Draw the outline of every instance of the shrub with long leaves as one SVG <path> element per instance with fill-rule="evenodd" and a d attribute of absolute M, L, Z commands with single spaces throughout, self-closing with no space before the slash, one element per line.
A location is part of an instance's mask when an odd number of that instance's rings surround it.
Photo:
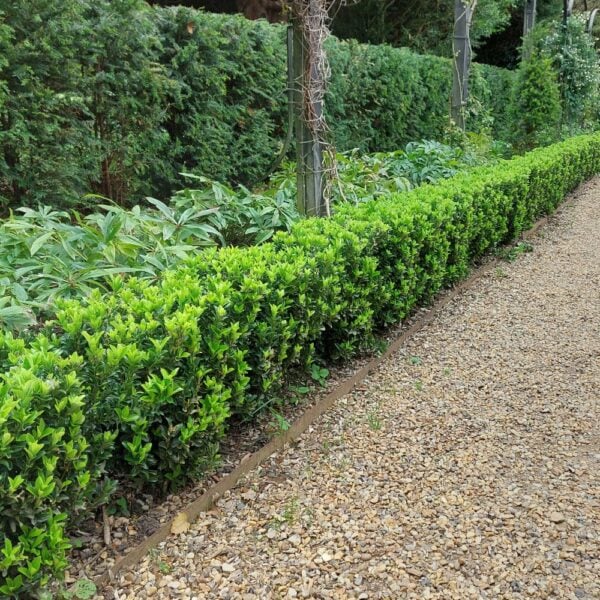
<path fill-rule="evenodd" d="M 289 230 L 299 218 L 295 205 L 295 172 L 291 164 L 275 176 L 264 190 L 255 193 L 244 186 L 232 187 L 200 176 L 185 174 L 192 187 L 176 192 L 169 205 L 155 198 L 147 198 L 148 206 L 125 209 L 114 204 L 99 204 L 99 211 L 86 215 L 46 207 L 18 209 L 0 224 L 0 327 L 10 330 L 21 329 L 51 314 L 56 298 L 76 298 L 89 295 L 93 289 L 108 290 L 113 288 L 115 281 L 130 276 L 154 280 L 164 271 L 210 246 L 247 246 L 261 244 L 272 238 L 275 232 Z M 363 202 L 396 192 L 408 191 L 422 184 L 450 177 L 478 161 L 470 153 L 435 142 L 410 143 L 403 151 L 362 155 L 357 151 L 338 155 L 339 182 L 333 188 L 334 204 Z M 93 197 L 96 202 L 106 202 L 105 198 Z"/>
<path fill-rule="evenodd" d="M 177 193 L 170 206 L 154 198 L 148 198 L 149 206 L 126 209 L 110 204 L 100 205 L 100 211 L 85 216 L 75 212 L 58 211 L 46 206 L 18 209 L 0 224 L 0 325 L 4 329 L 20 329 L 35 322 L 35 314 L 42 317 L 51 312 L 55 299 L 86 296 L 94 289 L 109 290 L 116 279 L 134 275 L 140 278 L 153 280 L 164 270 L 175 265 L 208 246 L 249 245 L 262 243 L 271 237 L 275 231 L 288 229 L 298 218 L 292 199 L 281 190 L 270 195 L 254 194 L 242 187 L 237 191 L 222 184 L 201 179 L 202 188 L 183 190 Z"/>
<path fill-rule="evenodd" d="M 454 176 L 460 171 L 472 166 L 494 160 L 493 156 L 485 157 L 473 151 L 451 146 L 432 140 L 408 143 L 405 148 L 397 151 L 363 154 L 357 149 L 336 155 L 337 179 L 332 188 L 333 203 L 338 204 L 346 202 L 359 203 L 373 200 L 391 193 L 409 191 L 423 184 L 430 184 Z M 294 191 L 294 173 L 295 165 L 290 163 L 286 165 L 284 170 L 272 177 L 272 183 L 292 195 Z"/>

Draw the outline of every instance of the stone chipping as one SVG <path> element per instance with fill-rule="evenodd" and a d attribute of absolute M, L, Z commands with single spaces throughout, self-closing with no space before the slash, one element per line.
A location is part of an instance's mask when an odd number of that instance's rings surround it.
<path fill-rule="evenodd" d="M 183 534 L 171 536 L 132 570 L 123 574 L 105 597 L 124 599 L 155 598 L 257 600 L 298 598 L 329 599 L 600 599 L 600 180 L 583 186 L 532 241 L 533 252 L 520 254 L 514 262 L 503 262 L 441 310 L 436 317 L 352 393 L 343 398 L 298 441 L 257 468 Z"/>

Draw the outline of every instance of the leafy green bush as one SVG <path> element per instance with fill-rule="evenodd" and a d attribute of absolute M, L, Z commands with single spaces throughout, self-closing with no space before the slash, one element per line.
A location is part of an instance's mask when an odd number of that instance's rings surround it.
<path fill-rule="evenodd" d="M 174 84 L 165 125 L 169 135 L 171 171 L 169 179 L 165 179 L 162 171 L 155 170 L 153 174 L 157 189 L 169 193 L 181 185 L 181 171 L 207 176 L 215 180 L 251 184 L 264 180 L 285 136 L 284 127 L 286 120 L 286 64 L 283 28 L 270 25 L 263 21 L 249 21 L 244 18 L 209 14 L 189 8 L 155 8 L 155 20 L 163 49 L 159 58 Z"/>
<path fill-rule="evenodd" d="M 278 183 L 262 193 L 251 191 L 241 185 L 235 190 L 224 184 L 201 177 L 187 175 L 200 183 L 202 187 L 194 189 L 187 188 L 178 192 L 173 196 L 171 204 L 177 209 L 184 211 L 193 208 L 199 210 L 201 214 L 207 212 L 207 220 L 216 233 L 217 240 L 223 246 L 235 245 L 244 246 L 262 243 L 271 238 L 276 230 L 289 230 L 291 226 L 299 217 L 295 204 L 295 173 L 290 173 Z"/>
<path fill-rule="evenodd" d="M 452 177 L 462 170 L 495 159 L 492 155 L 486 156 L 470 149 L 466 151 L 459 147 L 453 147 L 434 141 L 410 142 L 403 150 L 362 154 L 358 149 L 336 155 L 336 177 L 331 190 L 331 197 L 333 204 L 366 202 L 396 192 L 409 191 L 421 185 L 435 183 L 440 180 Z M 269 181 L 281 193 L 291 197 L 295 196 L 295 163 L 287 163 L 281 172 L 274 174 Z"/>
<path fill-rule="evenodd" d="M 560 134 L 561 109 L 559 84 L 550 60 L 543 58 L 538 53 L 534 53 L 525 60 L 520 65 L 511 105 L 512 119 L 512 138 L 515 148 L 521 151 L 529 150 L 537 146 L 550 143 L 558 138 Z"/>
<path fill-rule="evenodd" d="M 309 370 L 317 357 L 350 355 L 368 347 L 380 327 L 400 320 L 418 305 L 467 273 L 473 260 L 524 230 L 537 216 L 552 211 L 572 188 L 600 170 L 600 134 L 575 138 L 495 165 L 479 167 L 442 182 L 400 195 L 392 193 L 371 202 L 342 205 L 333 218 L 298 221 L 289 233 L 277 233 L 271 243 L 247 248 L 209 249 L 175 269 L 168 270 L 156 281 L 114 279 L 110 293 L 95 291 L 87 298 L 60 301 L 56 318 L 28 342 L 4 336 L 0 356 L 5 371 L 0 388 L 0 440 L 9 446 L 10 463 L 0 463 L 1 506 L 9 521 L 1 521 L 4 550 L 2 574 L 10 579 L 9 597 L 21 585 L 41 584 L 51 573 L 61 573 L 66 545 L 63 520 L 52 528 L 38 526 L 52 516 L 86 504 L 93 506 L 106 490 L 88 490 L 88 481 L 100 481 L 103 468 L 124 485 L 174 487 L 197 475 L 215 460 L 219 442 L 232 416 L 250 419 L 276 402 L 290 373 Z M 10 517 L 20 520 L 16 531 L 10 527 Z"/>
<path fill-rule="evenodd" d="M 13 2 L 3 3 L 0 18 L 3 35 L 0 41 L 0 87 L 5 93 L 0 108 L 0 205 L 40 201 L 59 204 L 70 201 L 90 189 L 92 181 L 96 180 L 99 149 L 93 131 L 93 120 L 86 102 L 85 89 L 81 75 L 79 36 L 73 24 L 82 21 L 82 4 L 76 0 L 33 0 L 27 3 Z"/>
<path fill-rule="evenodd" d="M 121 204 L 131 204 L 132 198 L 153 191 L 153 174 L 172 168 L 169 151 L 170 139 L 164 126 L 168 109 L 167 99 L 170 91 L 177 84 L 169 79 L 167 69 L 157 61 L 162 48 L 156 29 L 155 11 L 144 0 L 83 0 L 84 11 L 80 23 L 74 22 L 81 50 L 79 61 L 82 67 L 79 88 L 86 99 L 86 105 L 93 121 L 93 133 L 101 153 L 96 177 L 86 191 L 95 191 Z"/>
<path fill-rule="evenodd" d="M 110 484 L 100 485 L 105 455 L 112 446 L 112 433 L 96 435 L 92 424 L 86 422 L 86 398 L 76 371 L 82 366 L 82 358 L 74 354 L 63 358 L 45 337 L 40 336 L 26 350 L 24 343 L 8 334 L 0 334 L 0 361 L 4 372 L 0 377 L 0 513 L 0 595 L 4 598 L 33 596 L 33 592 L 46 583 L 51 573 L 60 574 L 67 566 L 67 552 L 70 546 L 65 533 L 66 524 L 73 525 L 81 515 L 87 516 L 91 508 L 104 501 L 112 488 Z"/>
<path fill-rule="evenodd" d="M 491 65 L 475 64 L 471 75 L 474 100 L 471 100 L 467 116 L 468 120 L 475 118 L 475 126 L 467 123 L 470 129 L 479 132 L 487 132 L 494 140 L 507 141 L 511 123 L 510 100 L 516 77 L 515 72 L 507 69 L 500 69 Z"/>
<path fill-rule="evenodd" d="M 405 48 L 363 45 L 353 41 L 331 40 L 328 51 L 332 75 L 326 104 L 332 135 L 339 150 L 357 148 L 367 152 L 395 150 L 416 139 L 442 139 L 449 122 L 448 107 L 452 83 L 452 65 L 450 60 L 435 56 L 419 55 Z M 473 64 L 471 115 L 468 124 L 470 130 L 477 131 L 491 126 L 495 135 L 501 134 L 507 120 L 506 112 L 513 74 L 505 70 Z M 479 107 L 478 111 L 472 110 L 475 105 Z"/>
<path fill-rule="evenodd" d="M 154 11 L 142 0 L 93 1 L 89 0 L 33 0 L 33 3 L 10 3 L 1 15 L 11 40 L 5 45 L 0 73 L 1 86 L 8 90 L 6 101 L 0 106 L 2 159 L 0 163 L 0 196 L 6 204 L 34 204 L 38 202 L 59 206 L 82 203 L 81 195 L 95 190 L 124 204 L 132 194 L 150 193 L 151 173 L 165 169 L 169 164 L 167 145 L 169 138 L 164 128 L 167 92 L 173 84 L 166 76 L 164 68 L 158 64 L 160 46 L 154 21 Z"/>
<path fill-rule="evenodd" d="M 298 217 L 292 195 L 283 190 L 254 194 L 243 188 L 235 191 L 222 184 L 202 180 L 200 189 L 185 189 L 176 194 L 170 206 L 150 197 L 151 208 L 134 207 L 129 210 L 112 205 L 101 205 L 102 212 L 95 212 L 84 217 L 76 213 L 41 207 L 37 210 L 22 208 L 0 224 L 0 325 L 6 329 L 20 329 L 51 313 L 55 298 L 82 297 L 97 288 L 109 290 L 112 278 L 122 278 L 134 274 L 141 278 L 155 279 L 162 271 L 177 264 L 204 247 L 218 245 L 243 245 L 265 242 L 279 229 L 288 229 Z"/>
<path fill-rule="evenodd" d="M 600 65 L 593 37 L 586 32 L 586 17 L 582 15 L 572 15 L 568 20 L 566 28 L 561 21 L 551 22 L 548 29 L 543 29 L 536 34 L 538 47 L 543 55 L 554 64 L 560 85 L 563 114 L 563 122 L 570 134 L 596 128 L 598 120 L 598 103 L 600 99 Z"/>
<path fill-rule="evenodd" d="M 74 212 L 53 210 L 49 207 L 19 209 L 0 225 L 0 325 L 9 330 L 20 330 L 52 313 L 54 299 L 86 296 L 94 289 L 109 290 L 113 279 L 131 276 L 154 280 L 165 270 L 174 266 L 206 246 L 243 246 L 265 243 L 279 230 L 288 230 L 299 218 L 295 205 L 295 169 L 289 164 L 286 169 L 272 178 L 265 190 L 255 193 L 240 185 L 236 190 L 223 184 L 188 174 L 185 178 L 198 185 L 176 192 L 168 206 L 159 200 L 147 198 L 152 207 L 125 209 L 112 205 L 101 205 L 99 211 L 83 216 Z M 425 182 L 432 183 L 480 160 L 476 156 L 435 142 L 410 143 L 404 151 L 361 156 L 357 151 L 338 156 L 340 180 L 333 190 L 333 203 L 366 201 L 397 191 L 408 190 Z"/>

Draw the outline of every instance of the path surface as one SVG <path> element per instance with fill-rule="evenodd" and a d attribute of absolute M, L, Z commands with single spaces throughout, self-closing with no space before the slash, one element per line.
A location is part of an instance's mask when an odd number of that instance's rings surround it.
<path fill-rule="evenodd" d="M 467 292 L 456 299 L 358 390 L 346 397 L 296 444 L 254 472 L 210 514 L 202 516 L 185 535 L 169 538 L 153 556 L 124 577 L 118 590 L 120 598 L 276 599 L 283 598 L 430 599 L 600 598 L 600 181 L 582 188 L 577 197 L 534 241 L 534 251 L 492 271 Z"/>

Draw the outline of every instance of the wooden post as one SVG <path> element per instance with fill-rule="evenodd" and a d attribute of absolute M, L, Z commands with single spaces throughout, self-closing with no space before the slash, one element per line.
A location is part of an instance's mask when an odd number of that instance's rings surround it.
<path fill-rule="evenodd" d="M 471 60 L 470 29 L 473 11 L 473 4 L 468 0 L 455 0 L 455 15 L 453 48 L 454 52 L 453 71 L 453 86 L 452 91 L 451 114 L 453 120 L 460 129 L 465 130 L 465 112 L 469 95 L 469 75 Z"/>
<path fill-rule="evenodd" d="M 324 212 L 323 191 L 323 152 L 322 143 L 311 121 L 321 117 L 323 108 L 321 100 L 311 104 L 310 95 L 305 92 L 311 89 L 311 83 L 319 77 L 317 65 L 311 63 L 311 54 L 309 50 L 311 42 L 295 14 L 292 21 L 293 29 L 293 57 L 294 105 L 297 158 L 297 206 L 300 213 L 309 216 L 323 216 Z M 309 0 L 309 12 L 315 10 L 314 3 L 319 0 Z"/>
<path fill-rule="evenodd" d="M 526 38 L 533 29 L 535 25 L 537 6 L 537 0 L 525 0 L 524 11 L 523 41 L 522 50 L 522 60 L 525 61 L 530 58 L 532 48 L 531 46 L 531 42 L 526 41 Z"/>
<path fill-rule="evenodd" d="M 533 29 L 535 25 L 536 14 L 537 6 L 537 0 L 526 0 L 524 8 L 524 20 L 523 37 L 527 36 Z"/>
<path fill-rule="evenodd" d="M 595 20 L 599 10 L 600 9 L 596 8 L 591 11 L 586 27 L 586 29 L 587 33 L 593 36 L 593 29 Z"/>

